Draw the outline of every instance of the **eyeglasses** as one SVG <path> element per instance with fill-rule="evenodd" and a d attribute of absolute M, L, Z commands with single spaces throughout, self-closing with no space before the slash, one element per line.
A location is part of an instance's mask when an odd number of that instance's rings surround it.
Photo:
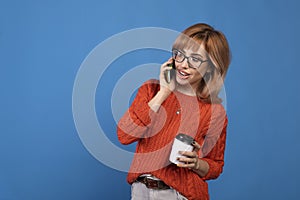
<path fill-rule="evenodd" d="M 202 63 L 209 61 L 207 60 L 202 60 L 201 58 L 194 56 L 189 56 L 189 57 L 185 55 L 185 54 L 180 51 L 176 49 L 173 49 L 172 52 L 172 56 L 175 61 L 181 63 L 182 63 L 186 58 L 190 68 L 196 69 L 200 67 Z"/>

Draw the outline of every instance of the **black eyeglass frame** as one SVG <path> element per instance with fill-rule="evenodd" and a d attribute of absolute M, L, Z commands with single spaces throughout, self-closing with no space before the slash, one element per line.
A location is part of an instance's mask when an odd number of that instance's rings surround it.
<path fill-rule="evenodd" d="M 197 69 L 199 69 L 202 64 L 202 63 L 210 61 L 208 60 L 202 60 L 198 58 L 191 56 L 187 56 L 181 51 L 177 49 L 173 49 L 172 52 L 172 57 L 175 61 L 180 63 L 184 62 L 185 59 L 187 59 L 188 65 L 190 68 Z M 188 60 L 191 58 L 201 61 L 200 62 L 199 66 L 196 67 L 191 65 L 190 61 Z M 176 59 L 176 55 L 179 53 L 183 55 L 183 59 L 180 61 Z"/>

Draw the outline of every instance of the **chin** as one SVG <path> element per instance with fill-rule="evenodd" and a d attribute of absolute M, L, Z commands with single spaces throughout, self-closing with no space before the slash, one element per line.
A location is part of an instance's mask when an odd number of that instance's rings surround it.
<path fill-rule="evenodd" d="M 181 78 L 176 77 L 176 80 L 177 84 L 184 86 L 190 85 L 190 83 L 188 79 L 184 80 L 180 79 Z"/>

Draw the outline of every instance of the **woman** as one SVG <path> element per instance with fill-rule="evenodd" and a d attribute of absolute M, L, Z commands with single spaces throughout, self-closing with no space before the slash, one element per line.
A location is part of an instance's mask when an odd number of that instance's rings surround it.
<path fill-rule="evenodd" d="M 221 88 L 230 63 L 230 52 L 227 40 L 224 35 L 207 24 L 200 23 L 192 26 L 183 31 L 174 42 L 172 50 L 172 58 L 161 65 L 159 80 L 149 80 L 141 86 L 131 106 L 118 123 L 118 138 L 122 144 L 129 144 L 133 142 L 138 142 L 130 170 L 126 180 L 132 185 L 132 199 L 209 199 L 207 180 L 216 178 L 221 174 L 224 163 L 224 156 L 227 122 L 227 117 L 218 95 Z M 179 164 L 174 164 L 169 161 L 169 157 L 173 141 L 178 133 L 183 133 L 194 137 L 194 150 L 179 152 L 182 156 L 177 157 Z M 166 79 L 165 74 L 172 69 L 172 64 L 175 69 L 169 83 Z"/>

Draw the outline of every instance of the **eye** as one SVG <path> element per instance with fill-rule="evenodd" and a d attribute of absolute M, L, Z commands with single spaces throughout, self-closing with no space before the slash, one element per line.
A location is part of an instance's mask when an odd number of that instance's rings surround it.
<path fill-rule="evenodd" d="M 178 51 L 176 54 L 177 57 L 180 58 L 184 57 L 182 53 Z"/>
<path fill-rule="evenodd" d="M 191 60 L 194 62 L 200 62 L 203 61 L 199 58 L 195 57 L 191 57 Z"/>

